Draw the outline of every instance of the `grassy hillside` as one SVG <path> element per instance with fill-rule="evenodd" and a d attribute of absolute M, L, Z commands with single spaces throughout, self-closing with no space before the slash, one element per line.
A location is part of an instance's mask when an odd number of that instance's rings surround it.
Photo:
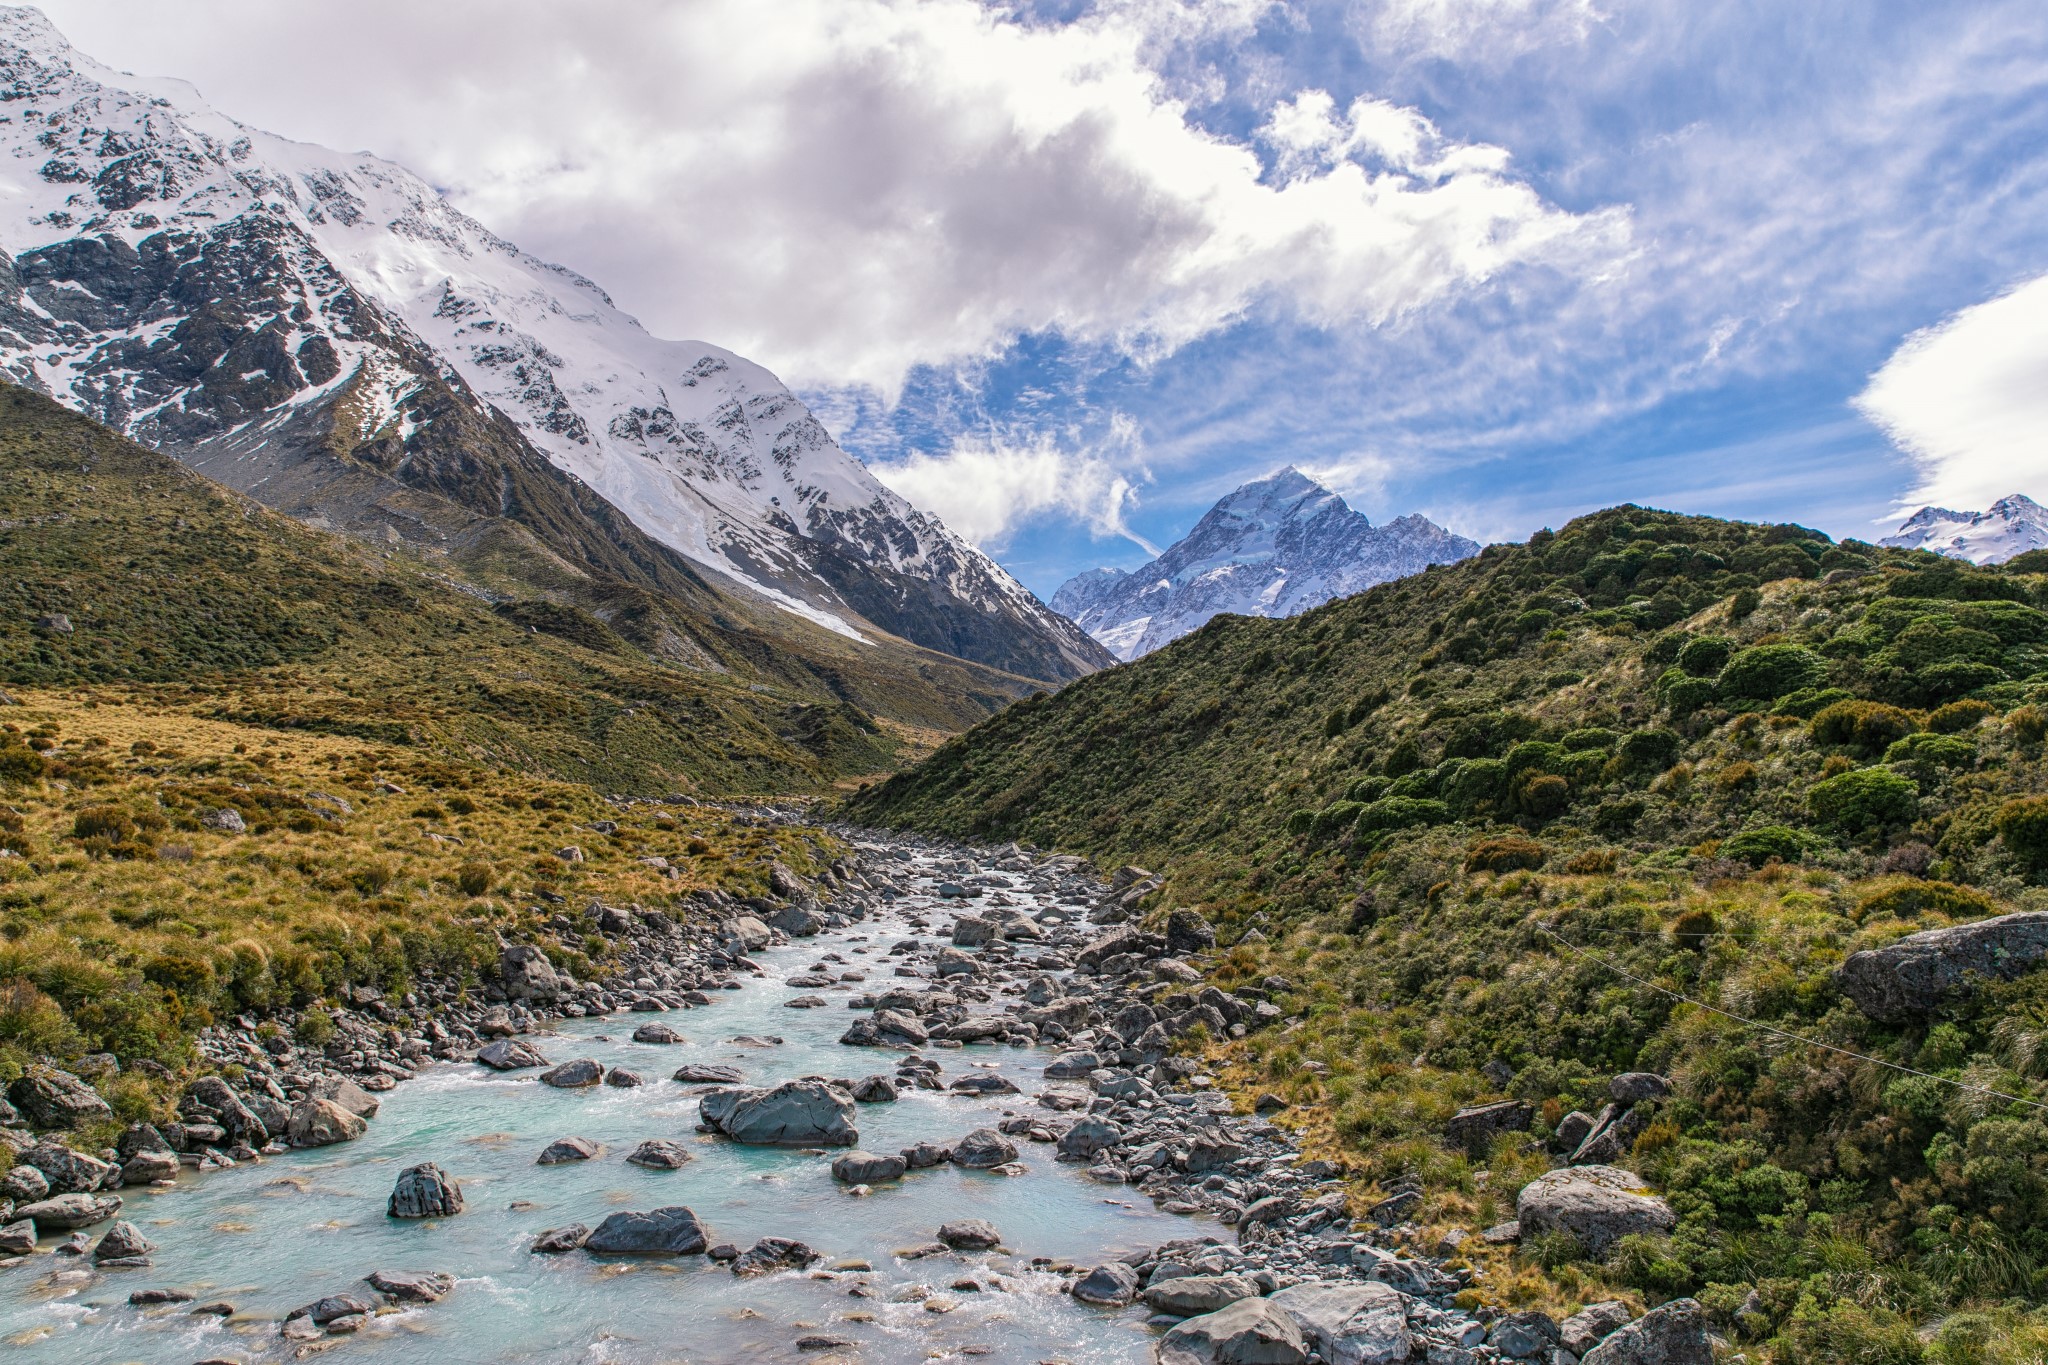
<path fill-rule="evenodd" d="M 948 728 L 984 712 L 1018 681 L 904 647 L 864 671 L 860 645 L 837 638 L 808 654 L 740 619 L 707 622 L 679 598 L 567 573 L 558 594 L 492 597 L 430 563 L 303 527 L 25 391 L 0 391 L 0 686 L 120 685 L 134 699 L 150 694 L 168 709 L 281 729 L 343 735 L 628 791 L 756 792 L 813 789 L 890 766 L 909 727 Z"/>
<path fill-rule="evenodd" d="M 1460 1104 L 1514 1096 L 1535 1105 L 1539 1141 L 1571 1110 L 1596 1111 L 1612 1075 L 1641 1068 L 1671 1075 L 1679 1091 L 1623 1158 L 1665 1189 L 1682 1220 L 1671 1238 L 1631 1238 L 1603 1261 L 1553 1239 L 1468 1254 L 1487 1263 L 1486 1293 L 1511 1303 L 1698 1294 L 1730 1337 L 1777 1361 L 2038 1360 L 2048 1331 L 2031 1307 L 2048 1294 L 2048 1126 L 2040 1109 L 1983 1090 L 2048 1102 L 2048 972 L 1988 988 L 1899 1027 L 1869 1021 L 1834 988 L 1829 972 L 1849 952 L 1952 921 L 2047 905 L 2048 580 L 2031 559 L 1994 571 L 1828 539 L 1798 526 L 1749 526 L 1623 507 L 1282 622 L 1229 617 L 1148 658 L 1017 705 L 851 802 L 855 818 L 984 838 L 1015 838 L 1159 868 L 1167 883 L 1152 907 L 1199 906 L 1231 946 L 1220 980 L 1276 990 L 1289 1024 L 1215 1051 L 1239 1094 L 1279 1091 L 1315 1140 L 1353 1164 L 1367 1194 L 1406 1171 L 1424 1176 L 1423 1239 L 1512 1217 L 1514 1192 L 1545 1165 L 1518 1133 L 1473 1156 L 1443 1141 L 1443 1122 Z M 1795 1041 L 1803 1037 L 1929 1074 L 1911 1075 Z"/>

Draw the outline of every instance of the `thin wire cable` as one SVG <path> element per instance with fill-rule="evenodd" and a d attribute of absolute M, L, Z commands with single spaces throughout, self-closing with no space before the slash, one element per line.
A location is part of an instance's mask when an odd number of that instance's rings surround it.
<path fill-rule="evenodd" d="M 1804 1045 L 1907 1074 L 1920 1076 L 1946 1085 L 2048 1112 L 2048 1105 L 2023 1097 L 1952 1079 L 1813 1039 L 1755 1020 L 1751 1020 L 1649 981 L 1571 943 L 1543 924 L 1533 924 L 1534 928 L 1570 952 L 1650 990 L 1736 1022 Z"/>

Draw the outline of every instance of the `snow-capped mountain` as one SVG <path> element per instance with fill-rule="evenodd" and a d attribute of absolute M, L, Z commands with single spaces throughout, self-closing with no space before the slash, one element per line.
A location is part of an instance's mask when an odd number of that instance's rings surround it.
<path fill-rule="evenodd" d="M 394 481 L 484 514 L 512 516 L 551 544 L 600 497 L 647 537 L 807 618 L 858 639 L 866 622 L 932 647 L 1038 678 L 1069 678 L 1108 661 L 1098 648 L 976 549 L 874 479 L 769 371 L 715 345 L 654 338 L 591 281 L 531 256 L 455 209 L 424 181 L 395 164 L 270 136 L 213 110 L 186 83 L 117 73 L 74 50 L 38 10 L 0 7 L 0 372 L 287 510 L 349 530 L 429 542 L 457 533 L 389 489 Z"/>
<path fill-rule="evenodd" d="M 1887 547 L 1927 550 L 1979 564 L 1998 564 L 2029 550 L 2048 548 L 2048 509 L 2019 493 L 1999 499 L 1988 511 L 1977 513 L 1930 507 L 1922 508 L 1906 520 L 1894 534 L 1878 542 Z"/>
<path fill-rule="evenodd" d="M 1283 618 L 1437 563 L 1451 563 L 1476 553 L 1480 546 L 1414 514 L 1378 527 L 1311 478 L 1290 467 L 1236 490 L 1209 510 L 1187 536 L 1149 564 L 1130 572 L 1097 568 L 1067 581 L 1052 599 L 1052 607 L 1072 618 L 1121 660 L 1130 661 L 1192 631 L 1222 612 Z"/>

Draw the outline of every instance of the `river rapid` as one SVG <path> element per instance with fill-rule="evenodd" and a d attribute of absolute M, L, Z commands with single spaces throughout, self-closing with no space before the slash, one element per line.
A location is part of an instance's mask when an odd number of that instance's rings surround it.
<path fill-rule="evenodd" d="M 902 861 L 903 897 L 867 920 L 750 954 L 761 973 L 702 1009 L 561 1020 L 554 1032 L 526 1035 L 553 1063 L 585 1057 L 644 1076 L 639 1088 L 551 1089 L 532 1070 L 497 1073 L 470 1062 L 440 1062 L 386 1094 L 364 1138 L 200 1174 L 188 1170 L 171 1188 L 122 1189 L 123 1213 L 157 1246 L 148 1268 L 95 1269 L 87 1257 L 37 1255 L 0 1274 L 0 1337 L 28 1360 L 83 1363 L 289 1360 L 317 1354 L 389 1365 L 571 1361 L 602 1365 L 807 1359 L 1124 1362 L 1148 1357 L 1146 1310 L 1092 1308 L 1063 1292 L 1067 1271 L 1176 1238 L 1232 1235 L 1208 1217 L 1164 1214 L 1134 1189 L 1095 1182 L 1044 1144 L 1017 1139 L 1022 1176 L 939 1165 L 854 1195 L 830 1174 L 831 1152 L 748 1146 L 697 1132 L 700 1088 L 668 1079 L 684 1063 L 737 1066 L 748 1084 L 893 1072 L 899 1053 L 841 1045 L 852 995 L 904 985 L 888 947 L 912 937 L 935 949 L 954 915 L 938 901 L 938 861 L 921 854 Z M 995 1043 L 926 1050 L 950 1080 L 990 1070 L 1011 1078 L 1024 1093 L 984 1097 L 906 1088 L 896 1102 L 859 1105 L 860 1147 L 888 1153 L 924 1140 L 946 1145 L 1009 1114 L 1031 1114 L 1052 1049 Z M 532 1239 L 545 1229 L 678 1203 L 696 1211 L 713 1241 L 745 1248 L 764 1236 L 799 1238 L 823 1256 L 811 1269 L 742 1280 L 708 1257 L 628 1258 L 534 1254 Z M 381 1312 L 352 1335 L 296 1343 L 279 1332 L 290 1310 L 329 1293 L 366 1293 L 361 1277 L 380 1270 L 444 1272 L 457 1282 L 442 1302 Z M 385 1201 L 401 1169 L 432 1160 L 459 1180 L 467 1205 L 461 1215 L 412 1223 L 386 1216 Z M 903 1258 L 896 1253 L 930 1243 L 944 1221 L 985 1218 L 1003 1234 L 1003 1250 Z M 696 1158 L 678 1171 L 644 1170 L 623 1161 L 638 1142 L 659 1137 L 683 1142 Z M 232 1317 L 194 1314 L 194 1303 L 131 1307 L 131 1291 L 163 1286 L 234 1305 Z M 547 1144 L 574 1135 L 600 1145 L 595 1160 L 537 1166 Z M 1021 875 L 999 892 L 1026 915 L 1053 905 Z M 657 1019 L 684 1035 L 680 1045 L 635 1044 L 633 1028 Z M 866 976 L 822 989 L 786 985 L 828 959 L 834 974 Z M 822 995 L 824 1007 L 793 1010 L 787 1000 Z"/>

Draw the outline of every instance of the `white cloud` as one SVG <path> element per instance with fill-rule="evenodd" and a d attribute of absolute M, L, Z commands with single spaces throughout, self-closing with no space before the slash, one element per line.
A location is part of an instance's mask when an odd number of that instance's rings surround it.
<path fill-rule="evenodd" d="M 2048 274 L 1909 336 L 1875 375 L 1855 403 L 1919 465 L 1922 481 L 1901 503 L 1901 509 L 1930 504 L 1975 511 L 2012 492 L 2048 496 Z"/>
<path fill-rule="evenodd" d="M 1581 41 L 1606 17 L 1592 0 L 1364 0 L 1355 6 L 1354 23 L 1369 44 L 1405 53 L 1494 65 L 1536 49 Z"/>
<path fill-rule="evenodd" d="M 295 136 L 383 151 L 428 176 L 493 228 L 598 280 L 660 333 L 707 336 L 761 360 L 795 383 L 868 384 L 892 393 L 911 366 L 993 355 L 1020 332 L 1049 331 L 1157 357 L 1268 307 L 1321 327 L 1381 322 L 1458 294 L 1521 263 L 1605 260 L 1626 232 L 1619 215 L 1563 213 L 1510 173 L 1504 153 L 1448 141 L 1414 112 L 1373 100 L 1354 103 L 1307 166 L 1269 183 L 1254 148 L 1197 127 L 1162 68 L 1190 43 L 1243 33 L 1274 7 L 1261 1 L 1118 0 L 1063 24 L 1022 23 L 974 0 L 626 0 L 598 7 L 518 0 L 490 4 L 363 0 L 337 25 L 330 8 L 249 0 L 200 0 L 174 7 L 128 0 L 63 0 L 51 14 L 108 61 L 190 76 L 227 111 Z"/>
<path fill-rule="evenodd" d="M 1009 535 L 1033 518 L 1053 512 L 1081 522 L 1099 536 L 1125 538 L 1156 556 L 1160 551 L 1128 527 L 1125 518 L 1136 497 L 1131 467 L 1137 434 L 1127 419 L 1111 422 L 1110 447 L 1077 450 L 1042 432 L 1008 437 L 993 431 L 962 436 L 943 454 L 920 452 L 898 462 L 870 466 L 876 477 L 916 505 L 935 511 L 949 527 L 984 549 L 1000 549 Z"/>

